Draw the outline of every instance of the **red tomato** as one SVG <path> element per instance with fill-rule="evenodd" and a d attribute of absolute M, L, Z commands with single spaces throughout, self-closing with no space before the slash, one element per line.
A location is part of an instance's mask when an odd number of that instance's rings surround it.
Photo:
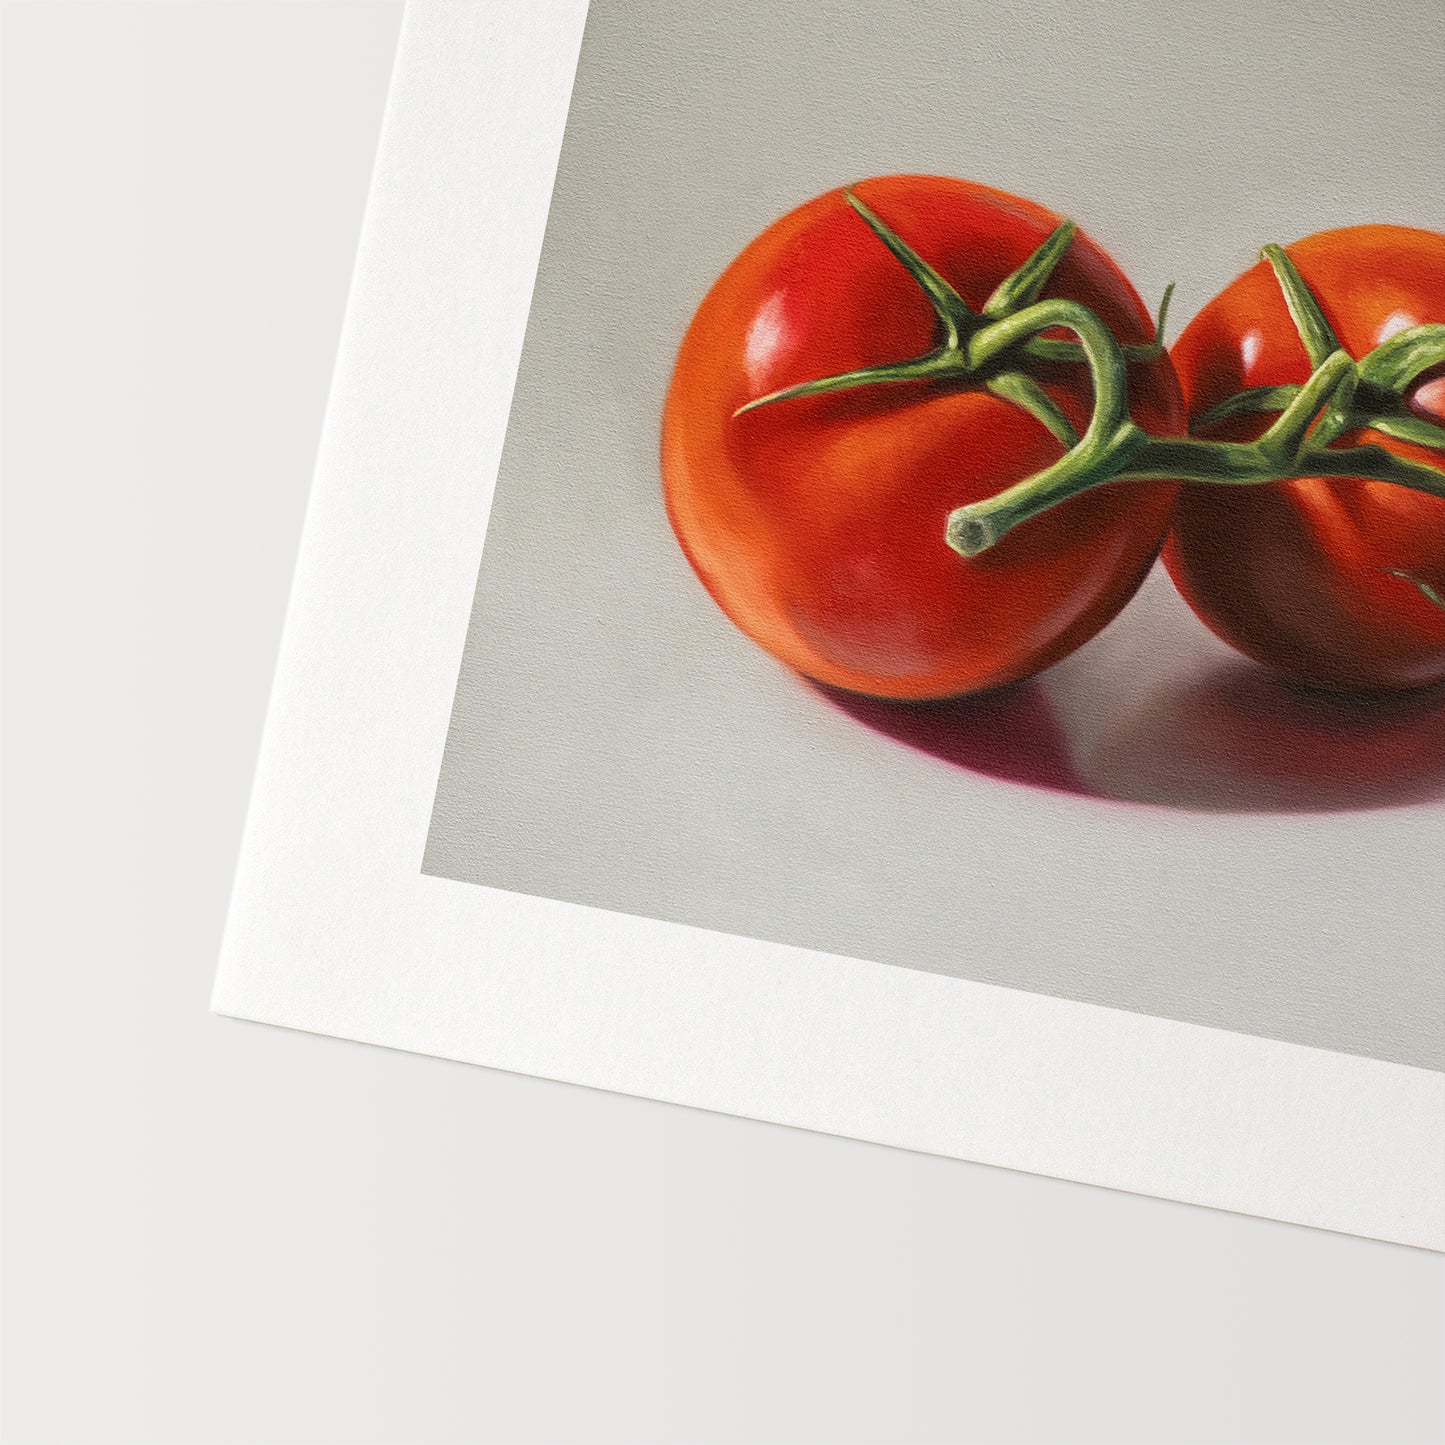
<path fill-rule="evenodd" d="M 938 698 L 995 686 L 1036 672 L 1085 642 L 1117 613 L 1141 583 L 1162 544 L 1176 489 L 1168 483 L 1101 488 L 1023 525 L 987 553 L 966 561 L 945 542 L 945 523 L 954 508 L 995 494 L 1056 461 L 1064 448 L 1034 416 L 971 382 L 910 381 L 790 399 L 736 415 L 744 404 L 793 384 L 919 356 L 937 342 L 939 322 L 922 289 L 837 190 L 784 215 L 749 245 L 712 286 L 684 337 L 663 414 L 662 469 L 666 506 L 681 545 L 710 594 L 741 630 L 793 669 L 835 687 L 889 699 Z M 974 311 L 1056 228 L 1061 218 L 1030 202 L 963 180 L 898 175 L 862 182 L 856 194 L 946 279 Z M 1149 342 L 1152 320 L 1129 281 L 1098 246 L 1078 233 L 1042 293 L 1090 306 L 1124 345 Z M 1185 418 L 1168 357 L 1129 366 L 1134 419 L 1157 435 L 1179 435 Z M 1092 414 L 1091 376 L 1083 363 L 1037 362 L 1029 370 L 1080 433 Z"/>
<path fill-rule="evenodd" d="M 1185 485 L 1164 555 L 1169 574 L 1194 611 L 1225 642 L 1261 662 L 1314 685 L 1343 690 L 1410 689 L 1445 680 L 1445 611 L 1415 582 L 1445 590 L 1445 500 L 1385 482 L 1346 478 L 1303 478 L 1244 488 Z M 1445 321 L 1445 235 L 1396 226 L 1368 225 L 1320 233 L 1286 248 L 1343 347 L 1357 361 L 1386 339 L 1414 325 Z M 1312 369 L 1272 268 L 1262 261 L 1221 292 L 1184 331 L 1172 351 L 1193 420 L 1244 388 L 1304 383 Z M 1425 419 L 1445 424 L 1445 382 L 1438 369 L 1425 373 L 1405 396 L 1411 411 Z M 1441 468 L 1440 454 L 1369 430 L 1349 433 L 1339 443 L 1376 442 L 1400 456 Z M 1220 424 L 1206 433 L 1216 439 L 1248 440 L 1263 431 L 1270 418 L 1247 417 Z"/>

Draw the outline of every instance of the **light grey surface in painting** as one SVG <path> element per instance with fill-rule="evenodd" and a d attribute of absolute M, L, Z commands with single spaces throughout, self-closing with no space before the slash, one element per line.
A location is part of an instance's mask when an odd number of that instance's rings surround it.
<path fill-rule="evenodd" d="M 1304 4 L 1182 7 L 778 4 L 667 9 L 595 0 L 587 29 L 424 865 L 432 874 L 1434 1068 L 1445 1064 L 1445 890 L 1441 877 L 1445 723 L 1438 701 L 1362 715 L 1277 690 L 1208 637 L 1157 572 L 1121 620 L 1028 693 L 1029 727 L 1045 712 L 1071 760 L 1069 787 L 1026 786 L 988 734 L 1021 727 L 1018 700 L 974 728 L 969 748 L 914 746 L 847 713 L 764 656 L 720 615 L 676 548 L 660 502 L 656 453 L 660 407 L 678 341 L 706 287 L 753 234 L 806 197 L 869 174 L 909 171 L 964 175 L 1044 201 L 1090 230 L 1150 299 L 1177 278 L 1176 330 L 1268 241 L 1367 220 L 1445 225 L 1438 168 L 1445 52 L 1430 44 L 1432 8 L 1410 2 L 1320 14 Z"/>

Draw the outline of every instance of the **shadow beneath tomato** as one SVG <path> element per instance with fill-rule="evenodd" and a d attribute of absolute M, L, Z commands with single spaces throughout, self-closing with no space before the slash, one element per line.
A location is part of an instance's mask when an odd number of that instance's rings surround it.
<path fill-rule="evenodd" d="M 1123 677 L 1102 701 L 1098 690 L 1080 691 L 1080 671 L 1063 669 L 978 697 L 947 703 L 896 705 L 820 688 L 833 703 L 870 728 L 969 771 L 1035 787 L 1104 799 L 1194 810 L 1246 812 L 1300 812 L 1368 809 L 1445 798 L 1445 686 L 1414 694 L 1349 697 L 1304 688 L 1249 662 L 1230 660 L 1132 690 Z"/>
<path fill-rule="evenodd" d="M 1348 696 L 1303 687 L 1252 663 L 1230 660 L 1185 685 L 1166 690 L 1114 737 L 1095 765 L 1100 776 L 1113 781 L 1125 770 L 1136 779 L 1128 794 L 1138 800 L 1184 807 L 1238 811 L 1315 811 L 1378 808 L 1445 797 L 1445 687 L 1412 694 Z"/>
<path fill-rule="evenodd" d="M 1058 725 L 1049 699 L 1039 684 L 1032 680 L 971 697 L 943 702 L 911 703 L 888 702 L 812 683 L 814 688 L 841 710 L 878 732 L 965 769 L 1012 782 L 1065 792 L 1089 792 L 1075 772 L 1067 738 Z"/>

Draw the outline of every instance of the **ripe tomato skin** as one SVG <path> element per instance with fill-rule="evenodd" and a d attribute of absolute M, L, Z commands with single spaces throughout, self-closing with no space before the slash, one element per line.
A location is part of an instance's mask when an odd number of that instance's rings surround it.
<path fill-rule="evenodd" d="M 1396 571 L 1404 571 L 1438 589 L 1445 588 L 1445 500 L 1391 484 L 1357 479 L 1305 478 L 1240 489 L 1189 484 L 1182 489 L 1164 559 L 1173 582 L 1202 621 L 1236 650 L 1312 685 L 1349 692 L 1419 688 L 1445 679 L 1445 612 Z M 1319 233 L 1286 248 L 1346 351 L 1358 360 L 1389 336 L 1416 324 L 1445 321 L 1445 235 L 1398 226 L 1366 225 Z M 1272 269 L 1263 261 L 1228 286 L 1187 327 L 1171 350 L 1193 419 L 1243 388 L 1304 383 L 1312 370 Z M 1413 410 L 1429 421 L 1445 422 L 1445 381 L 1427 372 L 1408 397 Z M 1347 435 L 1342 443 L 1375 442 L 1398 454 L 1440 468 L 1440 455 L 1368 430 Z M 1213 439 L 1248 440 L 1262 433 L 1270 418 L 1244 418 L 1209 430 Z"/>
<path fill-rule="evenodd" d="M 945 523 L 954 508 L 995 494 L 1057 460 L 1063 448 L 1033 416 L 981 389 L 908 381 L 793 399 L 735 416 L 744 403 L 791 384 L 918 356 L 935 344 L 936 318 L 921 289 L 835 190 L 782 217 L 745 248 L 709 291 L 684 337 L 663 411 L 662 470 L 666 506 L 683 550 L 712 596 L 740 629 L 789 666 L 825 684 L 886 699 L 929 699 L 972 692 L 1029 675 L 1057 660 L 1101 629 L 1132 596 L 1158 553 L 1177 489 L 1170 483 L 1129 484 L 1086 493 L 1023 525 L 988 552 L 966 562 L 945 543 Z M 975 311 L 1061 220 L 1040 206 L 964 180 L 895 175 L 861 182 L 854 192 L 940 272 Z M 1078 300 L 1096 311 L 1124 345 L 1149 341 L 1152 320 L 1130 283 L 1101 249 L 1079 233 L 1043 293 Z M 1129 366 L 1134 417 L 1156 435 L 1181 435 L 1185 417 L 1168 357 Z M 1092 387 L 1085 364 L 1039 365 L 1033 373 L 1081 433 L 1092 411 Z"/>

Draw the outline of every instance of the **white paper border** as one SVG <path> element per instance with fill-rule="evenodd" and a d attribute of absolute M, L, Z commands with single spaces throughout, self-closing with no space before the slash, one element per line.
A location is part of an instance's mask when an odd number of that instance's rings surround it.
<path fill-rule="evenodd" d="M 874 1141 L 1437 1249 L 1445 1248 L 1445 1074 L 420 876 L 419 869 L 585 15 L 585 0 L 496 0 L 484 6 L 429 4 L 408 7 L 214 997 L 218 1012 Z"/>

